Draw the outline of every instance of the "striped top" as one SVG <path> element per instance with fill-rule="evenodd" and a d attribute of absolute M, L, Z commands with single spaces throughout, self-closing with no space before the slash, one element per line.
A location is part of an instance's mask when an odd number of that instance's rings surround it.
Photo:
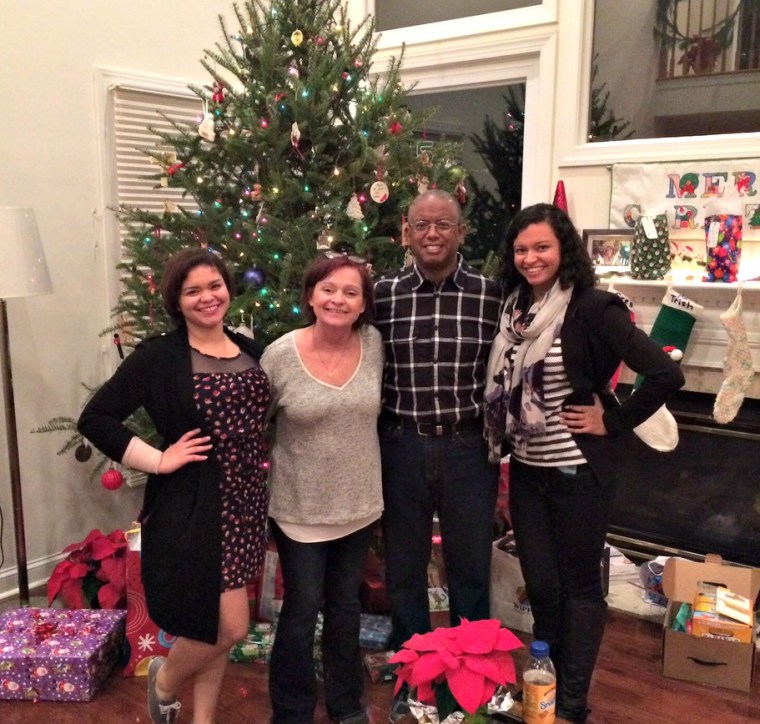
<path fill-rule="evenodd" d="M 543 435 L 529 439 L 526 446 L 510 436 L 510 444 L 515 458 L 527 464 L 544 467 L 559 467 L 583 464 L 586 460 L 577 446 L 572 436 L 559 418 L 565 400 L 572 391 L 563 363 L 561 341 L 559 336 L 551 346 L 545 358 L 544 375 L 544 394 L 546 429 Z M 510 352 L 510 363 L 513 363 L 516 351 L 522 342 L 517 342 Z"/>

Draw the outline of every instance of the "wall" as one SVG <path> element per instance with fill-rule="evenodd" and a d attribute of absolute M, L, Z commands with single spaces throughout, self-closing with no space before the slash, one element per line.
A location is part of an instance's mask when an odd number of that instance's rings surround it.
<path fill-rule="evenodd" d="M 94 107 L 94 67 L 98 65 L 201 82 L 207 77 L 199 62 L 204 48 L 210 48 L 220 37 L 217 15 L 231 16 L 231 2 L 224 0 L 136 0 L 118 3 L 42 0 L 4 0 L 0 28 L 0 94 L 6 107 L 0 117 L 0 205 L 34 207 L 54 288 L 53 295 L 8 302 L 27 544 L 31 584 L 46 580 L 58 553 L 67 544 L 82 539 L 93 526 L 106 531 L 129 526 L 139 510 L 142 489 L 103 490 L 99 480 L 89 481 L 89 467 L 75 462 L 71 455 L 56 456 L 66 435 L 29 433 L 55 415 L 77 416 L 87 394 L 80 381 L 93 384 L 102 379 L 114 356 L 113 344 L 97 336 L 110 322 L 106 297 L 98 161 L 96 157 L 97 128 Z M 4 518 L 2 547 L 5 557 L 0 574 L 0 598 L 16 587 L 14 536 L 3 419 L 0 423 L 0 503 Z"/>

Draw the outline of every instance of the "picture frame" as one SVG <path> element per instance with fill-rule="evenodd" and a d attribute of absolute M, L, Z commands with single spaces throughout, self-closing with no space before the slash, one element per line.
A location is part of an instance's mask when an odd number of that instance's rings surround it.
<path fill-rule="evenodd" d="M 628 273 L 630 269 L 630 263 L 631 247 L 634 235 L 634 229 L 584 229 L 582 237 L 586 248 L 598 274 L 611 273 Z"/>

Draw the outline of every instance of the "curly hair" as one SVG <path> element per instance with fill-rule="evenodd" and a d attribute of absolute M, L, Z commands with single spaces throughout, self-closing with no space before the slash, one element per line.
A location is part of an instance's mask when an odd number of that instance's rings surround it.
<path fill-rule="evenodd" d="M 514 245 L 519 234 L 531 225 L 545 222 L 549 225 L 560 243 L 560 257 L 559 278 L 561 287 L 565 289 L 573 284 L 576 288 L 589 288 L 595 286 L 596 280 L 593 263 L 574 225 L 566 213 L 554 205 L 544 203 L 540 203 L 522 209 L 513 218 L 508 228 L 501 250 L 502 263 L 497 276 L 507 294 L 519 286 L 526 286 L 527 282 L 517 270 L 514 263 Z"/>

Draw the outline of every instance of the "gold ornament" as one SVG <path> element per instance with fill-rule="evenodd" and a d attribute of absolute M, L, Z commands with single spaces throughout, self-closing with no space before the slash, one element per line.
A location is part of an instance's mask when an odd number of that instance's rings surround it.
<path fill-rule="evenodd" d="M 291 40 L 294 46 L 298 47 L 302 44 L 304 36 L 302 30 L 296 29 L 291 36 Z"/>

